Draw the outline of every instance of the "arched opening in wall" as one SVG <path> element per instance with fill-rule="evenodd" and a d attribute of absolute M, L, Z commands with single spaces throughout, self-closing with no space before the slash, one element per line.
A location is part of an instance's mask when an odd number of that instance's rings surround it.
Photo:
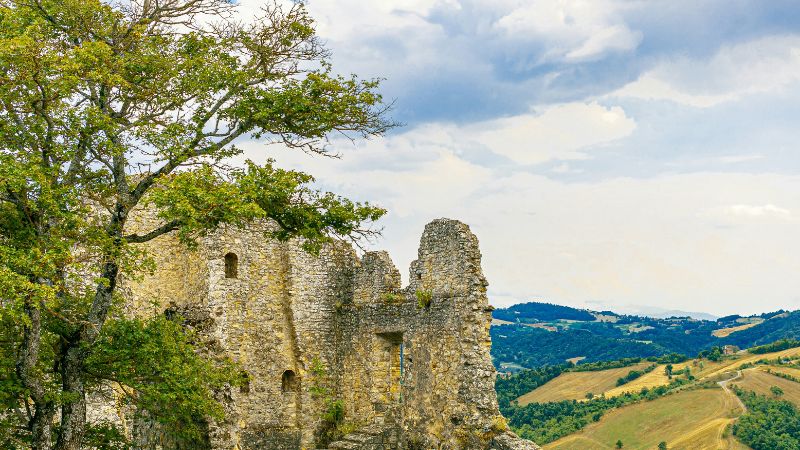
<path fill-rule="evenodd" d="M 294 371 L 290 370 L 285 370 L 282 375 L 282 392 L 286 393 L 297 392 L 299 388 L 299 381 Z"/>
<path fill-rule="evenodd" d="M 225 277 L 234 279 L 238 277 L 238 258 L 236 254 L 232 253 L 227 253 L 224 258 L 225 264 Z"/>

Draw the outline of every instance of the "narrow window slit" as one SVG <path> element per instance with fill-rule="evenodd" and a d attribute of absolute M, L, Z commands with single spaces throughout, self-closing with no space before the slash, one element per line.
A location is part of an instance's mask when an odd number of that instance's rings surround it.
<path fill-rule="evenodd" d="M 232 253 L 227 253 L 224 258 L 225 262 L 225 277 L 233 279 L 238 278 L 238 258 L 236 254 Z"/>

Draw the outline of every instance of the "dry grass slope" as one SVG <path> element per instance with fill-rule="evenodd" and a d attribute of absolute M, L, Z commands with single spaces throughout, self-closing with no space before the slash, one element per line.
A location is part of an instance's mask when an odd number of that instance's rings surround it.
<path fill-rule="evenodd" d="M 751 369 L 743 371 L 743 378 L 734 382 L 743 389 L 770 396 L 774 396 L 769 389 L 773 386 L 778 386 L 784 393 L 781 398 L 788 400 L 800 406 L 800 383 L 778 377 L 770 374 L 766 372 L 764 367 L 760 367 L 756 369 Z M 786 369 L 778 367 L 769 367 L 774 372 L 781 372 L 796 376 Z"/>
<path fill-rule="evenodd" d="M 545 446 L 545 449 L 576 450 L 612 449 L 618 439 L 622 440 L 625 449 L 653 449 L 662 441 L 666 441 L 670 449 L 745 450 L 749 448 L 736 440 L 726 430 L 742 412 L 734 394 L 718 389 L 694 389 L 690 388 L 662 398 L 625 407 L 609 412 L 597 423 L 591 424 L 582 430 Z M 585 392 L 607 385 L 612 387 L 604 391 L 607 398 L 627 391 L 639 391 L 643 387 L 649 388 L 668 384 L 669 380 L 664 373 L 664 365 L 636 380 L 621 387 L 614 386 L 617 378 L 636 367 L 647 367 L 647 362 L 637 366 L 596 372 L 564 374 L 525 396 L 530 401 L 550 401 L 546 399 L 582 398 Z M 795 359 L 800 356 L 800 347 L 762 355 L 741 354 L 718 362 L 694 360 L 672 366 L 676 373 L 688 366 L 698 381 L 718 381 L 731 378 L 742 365 L 762 360 Z M 778 386 L 784 391 L 782 398 L 800 405 L 800 383 L 784 379 L 768 373 L 767 369 L 800 378 L 800 369 L 762 365 L 742 370 L 742 377 L 732 382 L 746 389 L 770 396 L 771 386 Z"/>
<path fill-rule="evenodd" d="M 647 387 L 648 389 L 659 386 L 669 384 L 670 381 L 665 372 L 666 365 L 660 365 L 652 371 L 646 374 L 641 377 L 623 385 L 615 387 L 605 392 L 605 397 L 612 397 L 620 395 L 626 392 L 638 392 Z"/>
<path fill-rule="evenodd" d="M 726 428 L 738 413 L 738 408 L 727 394 L 720 389 L 698 389 L 667 396 L 653 401 L 633 405 L 613 411 L 605 416 L 598 422 L 590 425 L 580 432 L 546 445 L 544 449 L 577 450 L 613 449 L 617 440 L 622 440 L 625 449 L 654 449 L 660 441 L 665 441 L 671 449 L 747 449 L 724 432 Z"/>
<path fill-rule="evenodd" d="M 641 370 L 652 363 L 645 362 L 635 365 L 621 368 L 590 372 L 570 372 L 564 373 L 542 386 L 518 398 L 519 405 L 523 406 L 533 402 L 548 402 L 585 399 L 586 394 L 590 392 L 598 395 L 615 387 L 618 379 L 625 376 L 632 370 Z"/>
<path fill-rule="evenodd" d="M 736 332 L 748 329 L 758 325 L 764 321 L 760 322 L 755 322 L 737 326 L 715 330 L 711 333 L 716 337 L 721 338 L 726 337 Z"/>

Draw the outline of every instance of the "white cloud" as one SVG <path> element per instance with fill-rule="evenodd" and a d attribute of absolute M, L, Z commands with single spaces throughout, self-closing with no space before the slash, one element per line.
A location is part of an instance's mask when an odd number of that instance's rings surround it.
<path fill-rule="evenodd" d="M 642 39 L 641 33 L 628 28 L 620 14 L 625 7 L 623 2 L 600 0 L 549 0 L 551 1 L 522 2 L 514 9 L 496 22 L 497 28 L 515 40 L 532 40 L 546 42 L 550 48 L 546 59 L 556 60 L 560 59 L 575 61 L 596 58 L 610 52 L 623 52 L 635 49 Z"/>
<path fill-rule="evenodd" d="M 634 120 L 627 116 L 621 107 L 605 107 L 595 103 L 580 103 L 576 102 L 548 107 L 539 114 L 529 114 L 483 122 L 467 127 L 459 132 L 464 138 L 478 142 L 495 152 L 522 164 L 534 164 L 556 159 L 566 160 L 587 158 L 585 148 L 610 142 L 630 135 L 636 127 Z"/>
<path fill-rule="evenodd" d="M 721 162 L 725 164 L 735 164 L 763 159 L 765 156 L 758 154 L 749 154 L 745 155 L 732 155 L 720 157 L 717 159 Z"/>
<path fill-rule="evenodd" d="M 625 11 L 643 2 L 548 0 L 403 1 L 311 0 L 308 5 L 318 22 L 320 35 L 335 53 L 338 70 L 402 79 L 401 101 L 420 84 L 432 102 L 448 103 L 450 95 L 470 100 L 477 108 L 492 108 L 493 96 L 518 95 L 520 104 L 529 104 L 538 91 L 518 79 L 534 66 L 543 86 L 565 75 L 560 85 L 570 103 L 543 105 L 532 112 L 470 123 L 427 123 L 363 144 L 334 143 L 344 159 L 335 161 L 282 150 L 272 154 L 282 166 L 305 170 L 315 175 L 323 187 L 357 200 L 371 200 L 388 208 L 384 238 L 377 247 L 389 249 L 402 273 L 416 256 L 417 242 L 425 222 L 444 215 L 469 223 L 480 239 L 493 303 L 503 305 L 532 298 L 577 305 L 592 303 L 613 309 L 614 305 L 644 304 L 695 311 L 743 313 L 800 306 L 800 259 L 798 230 L 800 180 L 790 144 L 798 133 L 793 123 L 769 123 L 744 106 L 786 110 L 796 96 L 800 72 L 800 36 L 768 37 L 723 48 L 706 60 L 664 56 L 682 51 L 680 45 L 650 52 L 657 65 L 634 82 L 597 102 L 580 97 L 604 82 L 589 75 L 584 80 L 578 66 L 565 66 L 614 54 L 631 63 L 642 34 L 624 22 Z M 703 109 L 739 100 L 744 113 L 721 108 L 699 112 L 676 105 L 653 105 L 643 101 L 619 108 L 615 97 L 664 100 Z M 688 168 L 745 172 L 767 168 L 785 174 L 706 173 L 653 175 L 668 170 L 675 172 Z M 754 137 L 744 143 L 727 141 L 723 129 Z M 253 143 L 244 143 L 248 157 L 266 157 Z M 601 158 L 603 146 L 612 145 L 619 159 Z M 593 182 L 569 183 L 550 178 L 568 175 Z M 708 121 L 684 134 L 696 122 L 684 121 L 686 110 L 693 120 Z M 611 178 L 620 172 L 643 178 Z M 685 164 L 688 150 L 698 164 Z M 481 117 L 519 108 L 495 109 Z M 618 76 L 631 76 L 623 63 Z M 464 118 L 456 110 L 443 115 Z M 760 158 L 758 166 L 744 163 Z M 461 82 L 452 92 L 445 89 Z"/>
<path fill-rule="evenodd" d="M 627 97 L 651 100 L 666 100 L 701 108 L 713 106 L 724 102 L 733 101 L 749 95 L 781 91 L 800 81 L 800 37 L 790 35 L 768 37 L 733 46 L 722 47 L 710 60 L 700 60 L 683 57 L 665 61 L 642 75 L 639 79 L 608 95 L 608 97 Z"/>
<path fill-rule="evenodd" d="M 737 204 L 711 209 L 708 213 L 709 216 L 721 219 L 725 219 L 730 222 L 735 223 L 743 220 L 750 221 L 754 219 L 770 221 L 791 221 L 795 219 L 791 211 L 771 204 L 759 205 Z"/>
<path fill-rule="evenodd" d="M 385 227 L 384 238 L 374 247 L 388 249 L 404 276 L 416 254 L 419 236 L 426 222 L 438 217 L 452 217 L 468 223 L 480 239 L 492 302 L 502 306 L 532 298 L 577 305 L 596 300 L 610 309 L 618 305 L 641 304 L 720 314 L 757 312 L 791 306 L 800 291 L 800 252 L 788 250 L 800 244 L 792 211 L 800 211 L 800 176 L 707 173 L 665 175 L 649 179 L 621 178 L 571 184 L 530 173 L 487 168 L 460 158 L 459 129 L 431 125 L 359 145 L 353 150 L 343 149 L 343 160 L 317 159 L 294 151 L 273 154 L 281 165 L 313 172 L 326 188 L 358 200 L 373 200 L 389 209 L 389 215 L 381 222 Z M 252 143 L 244 143 L 250 158 L 259 153 Z"/>

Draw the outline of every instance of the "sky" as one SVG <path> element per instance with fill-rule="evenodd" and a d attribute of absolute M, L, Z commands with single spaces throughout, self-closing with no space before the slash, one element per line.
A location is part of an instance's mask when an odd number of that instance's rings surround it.
<path fill-rule="evenodd" d="M 380 93 L 395 104 L 390 117 L 405 124 L 382 138 L 355 142 L 334 139 L 332 146 L 341 159 L 322 158 L 263 146 L 255 141 L 244 142 L 245 156 L 258 161 L 271 156 L 282 166 L 313 173 L 320 187 L 357 200 L 369 200 L 390 210 L 380 222 L 384 235 L 369 248 L 388 250 L 405 280 L 425 223 L 442 216 L 467 222 L 480 241 L 490 302 L 498 307 L 534 300 L 588 308 L 635 312 L 663 310 L 699 311 L 718 315 L 800 308 L 800 6 L 796 1 L 694 0 L 613 1 L 609 0 L 308 0 L 307 5 L 338 72 L 385 78 Z M 254 11 L 261 0 L 240 0 L 243 12 Z"/>

